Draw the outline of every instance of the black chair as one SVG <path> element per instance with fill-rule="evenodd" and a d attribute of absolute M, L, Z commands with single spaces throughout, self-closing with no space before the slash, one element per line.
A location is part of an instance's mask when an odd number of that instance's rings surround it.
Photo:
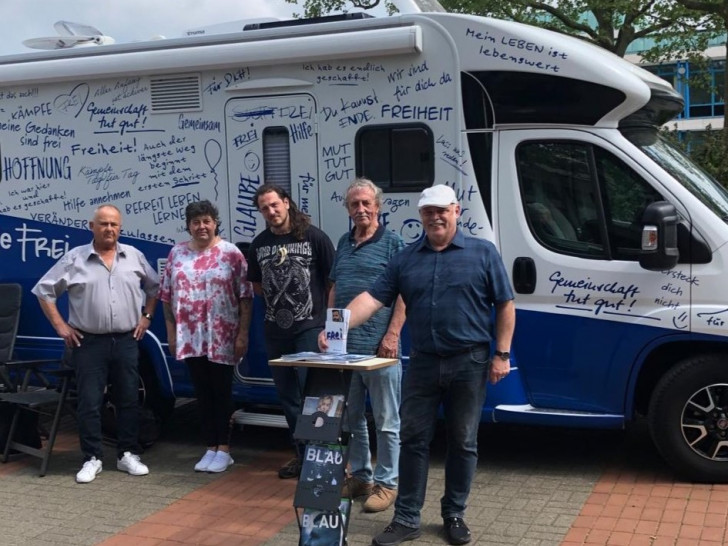
<path fill-rule="evenodd" d="M 11 451 L 28 454 L 41 459 L 40 477 L 45 475 L 56 438 L 62 414 L 69 396 L 70 386 L 73 375 L 72 370 L 63 367 L 63 359 L 22 360 L 13 360 L 15 344 L 20 314 L 22 297 L 22 287 L 17 284 L 0 284 L 0 389 L 0 402 L 8 407 L 10 423 L 6 442 L 3 448 L 3 462 L 9 462 Z M 23 438 L 34 437 L 26 430 L 22 430 L 22 415 L 29 412 L 51 416 L 51 422 L 45 445 L 33 445 Z"/>

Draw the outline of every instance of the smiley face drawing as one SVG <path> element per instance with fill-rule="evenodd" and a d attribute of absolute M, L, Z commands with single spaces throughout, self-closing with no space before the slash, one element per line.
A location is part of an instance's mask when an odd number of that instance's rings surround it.
<path fill-rule="evenodd" d="M 405 244 L 408 245 L 412 244 L 420 240 L 424 233 L 422 224 L 420 220 L 415 218 L 411 218 L 404 221 L 400 230 L 400 234 Z"/>
<path fill-rule="evenodd" d="M 247 152 L 244 157 L 244 164 L 247 170 L 253 172 L 257 171 L 260 166 L 261 161 L 259 156 L 254 152 Z"/>

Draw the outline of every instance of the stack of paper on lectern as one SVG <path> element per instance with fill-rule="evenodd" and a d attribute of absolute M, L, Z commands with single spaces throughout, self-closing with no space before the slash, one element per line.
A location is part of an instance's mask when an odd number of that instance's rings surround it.
<path fill-rule="evenodd" d="M 347 353 L 342 354 L 326 353 L 304 352 L 297 353 L 294 353 L 281 355 L 280 360 L 284 362 L 295 362 L 300 361 L 317 362 L 346 363 L 359 362 L 371 359 L 376 358 L 376 355 L 353 354 Z"/>
<path fill-rule="evenodd" d="M 349 322 L 350 315 L 350 311 L 346 309 L 327 309 L 327 319 L 325 323 L 325 328 L 326 340 L 328 344 L 328 353 L 345 354 Z"/>

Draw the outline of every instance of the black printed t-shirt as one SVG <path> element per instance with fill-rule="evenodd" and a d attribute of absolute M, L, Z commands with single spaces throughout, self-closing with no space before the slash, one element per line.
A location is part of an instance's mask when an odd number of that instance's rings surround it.
<path fill-rule="evenodd" d="M 306 231 L 304 239 L 299 241 L 290 234 L 277 235 L 266 229 L 252 241 L 248 254 L 248 281 L 261 283 L 266 307 L 264 323 L 266 337 L 289 338 L 312 328 L 323 328 L 326 316 L 327 296 L 326 290 L 328 275 L 333 263 L 335 253 L 333 245 L 328 236 L 318 228 L 311 226 Z"/>

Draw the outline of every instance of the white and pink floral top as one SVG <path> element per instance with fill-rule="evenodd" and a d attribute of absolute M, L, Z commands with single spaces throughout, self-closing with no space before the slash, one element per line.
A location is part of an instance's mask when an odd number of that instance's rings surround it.
<path fill-rule="evenodd" d="M 169 253 L 162 280 L 162 285 L 159 296 L 162 301 L 170 304 L 176 323 L 176 359 L 181 360 L 186 358 L 205 356 L 212 362 L 232 365 L 237 364 L 234 357 L 234 341 L 240 329 L 239 300 L 253 297 L 252 285 L 247 280 L 247 263 L 243 255 L 235 245 L 227 241 L 222 240 L 210 248 L 200 251 L 192 249 L 187 242 L 176 244 Z"/>

